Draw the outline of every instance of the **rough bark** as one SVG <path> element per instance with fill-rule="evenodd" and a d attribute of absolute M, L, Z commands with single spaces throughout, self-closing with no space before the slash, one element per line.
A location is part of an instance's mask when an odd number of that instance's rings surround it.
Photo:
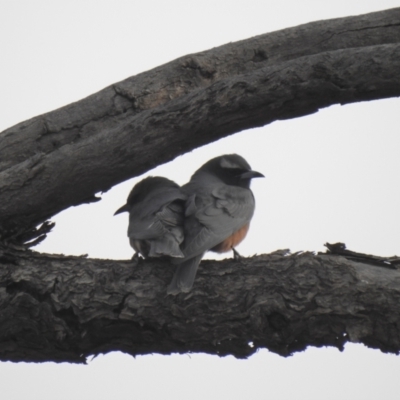
<path fill-rule="evenodd" d="M 279 119 L 293 118 L 315 112 L 320 108 L 335 104 L 378 99 L 400 95 L 400 8 L 361 16 L 313 23 L 260 36 L 181 58 L 170 63 L 111 86 L 85 99 L 47 114 L 31 119 L 5 131 L 0 136 L 0 232 L 3 237 L 17 237 L 69 206 L 96 200 L 95 194 L 192 149 L 244 129 L 264 125 Z"/>
<path fill-rule="evenodd" d="M 349 261 L 343 256 L 307 253 L 291 255 L 286 251 L 237 260 L 203 261 L 192 293 L 166 297 L 166 287 L 175 268 L 164 261 L 141 261 L 136 265 L 131 261 L 116 261 L 42 255 L 30 251 L 19 253 L 8 251 L 0 255 L 0 360 L 25 361 L 64 361 L 83 363 L 87 356 L 118 350 L 134 355 L 153 353 L 163 354 L 201 352 L 222 356 L 231 354 L 239 358 L 248 357 L 262 347 L 286 357 L 309 346 L 334 346 L 341 350 L 347 341 L 363 343 L 367 346 L 398 354 L 400 347 L 400 271 L 365 264 L 369 256 L 363 256 L 363 262 Z"/>

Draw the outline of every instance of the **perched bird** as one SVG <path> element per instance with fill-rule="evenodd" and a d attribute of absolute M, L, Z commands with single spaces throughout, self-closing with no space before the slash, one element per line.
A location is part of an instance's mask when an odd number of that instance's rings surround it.
<path fill-rule="evenodd" d="M 131 247 L 145 258 L 150 257 L 158 257 L 167 256 L 175 258 L 183 258 L 184 256 L 179 247 L 184 238 L 183 234 L 184 204 L 186 196 L 175 182 L 163 177 L 148 177 L 136 184 L 128 196 L 127 203 L 116 211 L 114 215 L 124 212 L 129 212 L 129 218 L 128 235 Z"/>
<path fill-rule="evenodd" d="M 182 186 L 182 190 L 187 196 L 185 208 L 184 235 L 184 241 L 181 246 L 184 257 L 172 261 L 178 265 L 172 281 L 167 290 L 168 294 L 176 294 L 190 291 L 194 281 L 199 263 L 206 252 L 211 250 L 220 253 L 232 250 L 244 239 L 249 228 L 249 224 L 255 210 L 255 201 L 250 186 L 251 179 L 265 176 L 260 173 L 252 170 L 244 158 L 236 154 L 230 154 L 217 157 L 210 160 L 197 170 L 186 185 Z"/>

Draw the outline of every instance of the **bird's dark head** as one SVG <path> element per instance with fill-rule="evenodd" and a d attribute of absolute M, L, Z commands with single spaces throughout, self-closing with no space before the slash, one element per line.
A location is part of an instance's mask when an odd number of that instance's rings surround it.
<path fill-rule="evenodd" d="M 214 175 L 224 182 L 225 184 L 249 188 L 250 186 L 251 179 L 259 177 L 264 177 L 264 175 L 256 171 L 253 171 L 245 159 L 239 155 L 235 154 L 230 154 L 226 155 L 220 156 L 210 160 L 199 169 L 198 172 L 205 172 Z"/>
<path fill-rule="evenodd" d="M 127 202 L 124 206 L 120 207 L 114 214 L 115 215 L 125 212 L 129 212 L 132 206 L 141 202 L 145 200 L 146 196 L 150 193 L 155 190 L 159 190 L 163 188 L 179 188 L 179 186 L 174 182 L 166 178 L 157 176 L 155 177 L 148 177 L 144 179 L 135 185 L 131 191 L 128 197 Z"/>

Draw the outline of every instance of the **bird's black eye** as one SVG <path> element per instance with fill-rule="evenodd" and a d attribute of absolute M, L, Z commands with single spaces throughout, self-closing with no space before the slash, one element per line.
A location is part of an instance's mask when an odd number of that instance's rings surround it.
<path fill-rule="evenodd" d="M 244 173 L 248 171 L 243 169 L 237 168 L 235 168 L 231 170 L 232 175 L 234 175 L 235 177 L 239 177 Z"/>

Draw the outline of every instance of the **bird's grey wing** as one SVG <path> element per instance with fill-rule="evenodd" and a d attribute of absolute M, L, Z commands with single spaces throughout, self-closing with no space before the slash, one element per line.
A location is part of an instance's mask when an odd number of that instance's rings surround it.
<path fill-rule="evenodd" d="M 218 209 L 223 209 L 225 213 L 234 219 L 241 220 L 245 223 L 250 221 L 253 215 L 255 207 L 255 201 L 251 190 L 233 186 L 224 185 L 223 187 L 218 187 L 213 190 L 212 194 L 216 200 L 214 205 Z"/>
<path fill-rule="evenodd" d="M 130 211 L 129 225 L 128 230 L 128 236 L 140 240 L 153 239 L 163 235 L 168 227 L 178 227 L 183 225 L 183 203 L 186 197 L 179 189 L 155 190 L 147 196 L 143 201 L 138 204 L 133 205 Z"/>
<path fill-rule="evenodd" d="M 154 189 L 147 195 L 143 201 L 138 204 L 134 205 L 134 213 L 139 216 L 144 217 L 148 216 L 152 216 L 158 213 L 162 213 L 164 209 L 166 212 L 170 209 L 173 214 L 181 213 L 183 216 L 183 205 L 179 206 L 181 202 L 183 204 L 187 197 L 179 188 L 165 188 L 161 187 Z M 165 214 L 165 218 L 167 218 L 167 214 Z"/>
<path fill-rule="evenodd" d="M 183 227 L 184 217 L 184 206 L 183 202 L 175 201 L 163 207 L 160 211 L 156 213 L 156 217 L 166 226 L 171 227 Z"/>
<path fill-rule="evenodd" d="M 182 258 L 183 254 L 180 249 L 179 245 L 183 240 L 183 216 L 184 210 L 183 205 L 183 201 L 186 197 L 178 191 L 169 190 L 158 193 L 154 193 L 143 202 L 132 208 L 130 214 L 130 221 L 128 231 L 128 237 L 138 240 L 147 240 L 149 243 L 149 257 L 171 256 L 172 257 Z"/>
<path fill-rule="evenodd" d="M 218 184 L 214 187 L 206 200 L 200 198 L 199 201 L 194 200 L 186 207 L 192 211 L 187 217 L 185 224 L 185 239 L 182 250 L 185 256 L 183 260 L 176 260 L 177 263 L 204 253 L 220 243 L 250 221 L 254 212 L 255 204 L 251 190 L 238 187 Z"/>
<path fill-rule="evenodd" d="M 183 225 L 184 216 L 183 218 L 184 208 L 181 201 L 176 201 L 169 204 L 164 207 L 155 215 L 156 223 L 153 225 L 162 230 L 162 234 L 157 237 L 157 239 L 151 241 L 149 255 L 151 257 L 166 255 L 176 258 L 183 258 L 184 256 L 180 248 L 180 244 L 182 243 L 184 238 Z"/>
<path fill-rule="evenodd" d="M 128 232 L 128 237 L 138 240 L 143 240 L 152 239 L 157 237 L 163 234 L 164 227 L 161 221 L 155 215 L 149 214 L 143 214 L 139 212 L 134 212 L 137 210 L 131 210 L 129 221 Z"/>

